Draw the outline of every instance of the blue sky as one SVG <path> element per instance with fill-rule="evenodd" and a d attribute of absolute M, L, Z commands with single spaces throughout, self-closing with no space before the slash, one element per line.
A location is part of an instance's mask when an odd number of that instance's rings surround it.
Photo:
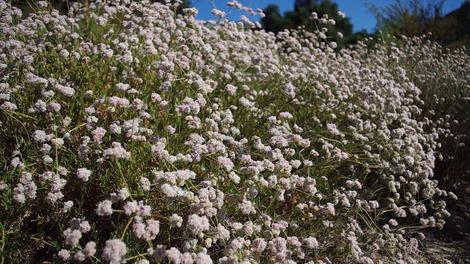
<path fill-rule="evenodd" d="M 370 32 L 375 30 L 376 22 L 374 16 L 368 11 L 365 0 L 336 0 L 340 10 L 344 12 L 351 20 L 354 26 L 354 31 L 358 31 L 365 29 Z M 215 18 L 209 13 L 213 6 L 225 11 L 229 11 L 225 4 L 228 0 L 191 0 L 192 4 L 199 10 L 198 19 L 213 19 Z M 292 10 L 293 6 L 294 0 L 237 0 L 246 6 L 257 8 L 264 8 L 269 4 L 276 4 L 279 6 L 282 13 L 287 10 Z M 459 7 L 466 0 L 446 0 L 444 7 L 444 14 Z M 392 0 L 368 0 L 377 6 L 382 7 L 394 1 Z M 231 19 L 238 20 L 242 12 L 231 12 L 228 17 Z"/>

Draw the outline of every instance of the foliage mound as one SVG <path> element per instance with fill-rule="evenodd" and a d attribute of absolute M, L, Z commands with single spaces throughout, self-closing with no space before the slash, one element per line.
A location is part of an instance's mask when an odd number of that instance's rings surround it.
<path fill-rule="evenodd" d="M 364 43 L 337 52 L 335 43 L 325 40 L 325 26 L 335 23 L 331 19 L 317 18 L 319 30 L 313 33 L 291 30 L 275 34 L 256 29 L 258 25 L 245 17 L 239 22 L 224 20 L 221 10 L 212 11 L 221 19 L 211 24 L 194 19 L 197 10 L 189 8 L 181 15 L 175 14 L 176 6 L 124 0 L 72 6 L 64 16 L 41 1 L 35 13 L 23 18 L 21 11 L 0 0 L 0 145 L 3 153 L 0 157 L 0 215 L 2 263 L 23 262 L 162 263 L 415 263 L 419 252 L 418 241 L 424 237 L 417 231 L 429 227 L 442 228 L 448 215 L 445 202 L 456 195 L 439 188 L 433 174 L 440 138 L 451 135 L 448 115 L 437 118 L 425 103 L 447 96 L 441 89 L 427 89 L 426 66 L 431 62 L 437 80 L 445 77 L 459 87 L 468 88 L 470 72 L 467 55 L 459 50 L 439 57 L 440 47 L 421 38 L 404 39 L 401 46 L 382 42 L 370 48 Z M 233 1 L 228 4 L 252 13 L 257 13 Z M 410 64 L 418 53 L 424 63 Z"/>

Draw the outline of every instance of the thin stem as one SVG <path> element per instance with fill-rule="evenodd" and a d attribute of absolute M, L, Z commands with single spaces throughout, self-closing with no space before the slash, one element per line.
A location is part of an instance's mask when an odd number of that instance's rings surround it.
<path fill-rule="evenodd" d="M 133 218 L 130 218 L 128 222 L 125 227 L 124 231 L 123 232 L 120 239 L 123 240 L 124 237 L 129 227 L 133 220 Z"/>

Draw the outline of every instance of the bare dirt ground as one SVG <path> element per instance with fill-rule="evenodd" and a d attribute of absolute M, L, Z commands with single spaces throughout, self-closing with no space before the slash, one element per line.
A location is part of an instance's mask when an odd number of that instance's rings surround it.
<path fill-rule="evenodd" d="M 470 263 L 470 191 L 463 196 L 465 197 L 459 197 L 459 200 L 454 204 L 448 204 L 448 210 L 453 214 L 447 221 L 446 225 L 443 230 L 431 230 L 426 233 L 427 239 L 426 239 L 422 249 L 423 258 L 422 262 L 432 264 L 448 263 L 465 264 Z"/>

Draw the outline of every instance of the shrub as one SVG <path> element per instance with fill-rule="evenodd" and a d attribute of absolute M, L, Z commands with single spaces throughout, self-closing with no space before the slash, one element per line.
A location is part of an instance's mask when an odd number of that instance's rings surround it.
<path fill-rule="evenodd" d="M 144 1 L 140 3 L 123 0 L 109 3 L 93 3 L 85 7 L 74 3 L 66 17 L 41 2 L 37 12 L 23 19 L 20 10 L 0 1 L 0 83 L 1 205 L 2 260 L 32 262 L 84 261 L 114 263 L 129 262 L 213 263 L 257 262 L 262 263 L 331 263 L 415 262 L 418 254 L 417 231 L 429 227 L 443 227 L 447 215 L 446 200 L 456 196 L 439 188 L 432 175 L 439 138 L 450 133 L 446 125 L 429 119 L 423 103 L 423 91 L 414 84 L 415 73 L 401 62 L 411 54 L 408 48 L 380 44 L 370 49 L 363 43 L 337 53 L 334 44 L 323 41 L 320 32 L 284 31 L 276 35 L 255 29 L 256 24 L 247 20 L 234 22 L 223 19 L 213 23 L 196 21 L 194 9 L 184 9 L 185 15 L 175 15 L 169 6 Z M 454 64 L 468 59 L 464 53 L 458 53 L 439 63 Z M 431 44 L 418 40 L 416 50 L 428 50 Z M 234 8 L 244 8 L 232 1 Z M 461 69 L 470 73 L 467 65 Z"/>

